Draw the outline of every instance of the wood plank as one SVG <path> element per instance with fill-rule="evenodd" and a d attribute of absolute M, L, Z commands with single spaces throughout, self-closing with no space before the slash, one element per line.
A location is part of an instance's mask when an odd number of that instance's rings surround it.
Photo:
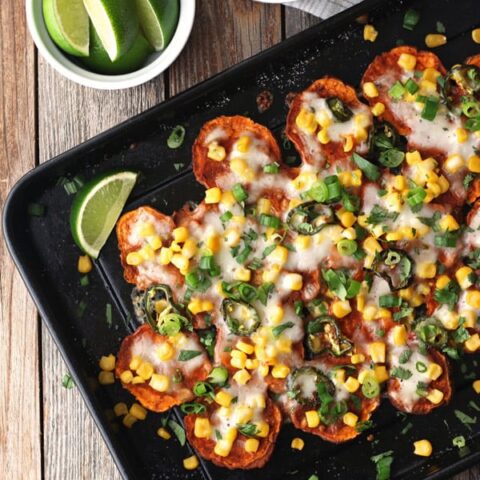
<path fill-rule="evenodd" d="M 195 24 L 189 42 L 177 61 L 170 69 L 170 94 L 174 95 L 207 78 L 281 41 L 282 30 L 281 6 L 254 3 L 250 0 L 237 0 L 233 1 L 217 0 L 197 2 L 197 8 Z"/>
<path fill-rule="evenodd" d="M 321 21 L 319 18 L 293 8 L 285 7 L 285 34 L 287 38 L 307 28 L 316 24 Z M 480 478 L 480 465 L 478 465 L 469 470 L 462 473 L 452 478 L 452 480 L 475 480 Z"/>
<path fill-rule="evenodd" d="M 75 84 L 57 74 L 43 59 L 39 59 L 38 71 L 39 95 L 39 158 L 42 162 L 143 111 L 163 100 L 164 96 L 164 86 L 162 76 L 143 86 L 123 91 L 100 91 L 82 87 Z M 44 472 L 45 478 L 62 480 L 84 478 L 112 480 L 121 478 L 98 430 L 88 412 L 80 395 L 76 389 L 67 390 L 61 386 L 62 379 L 67 370 L 59 353 L 45 327 L 42 327 L 41 336 L 42 347 L 43 395 L 43 416 Z"/>
<path fill-rule="evenodd" d="M 2 386 L 0 394 L 0 468 L 4 476 L 10 478 L 26 478 L 34 480 L 41 478 L 41 441 L 40 420 L 38 344 L 37 340 L 38 320 L 34 306 L 6 249 L 2 233 L 0 232 L 0 328 L 2 335 L 0 350 L 0 382 Z M 0 72 L 0 153 L 0 205 L 4 205 L 6 196 L 18 178 L 35 165 L 35 57 L 33 45 L 28 35 L 24 12 L 16 0 L 3 0 L 0 12 L 0 50 L 2 54 Z"/>

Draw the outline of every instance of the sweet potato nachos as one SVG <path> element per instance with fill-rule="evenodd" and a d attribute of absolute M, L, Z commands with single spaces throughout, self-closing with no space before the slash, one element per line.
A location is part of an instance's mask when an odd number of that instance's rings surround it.
<path fill-rule="evenodd" d="M 126 214 L 118 221 L 117 234 L 126 281 L 135 285 L 142 295 L 140 311 L 146 323 L 122 342 L 116 375 L 145 408 L 160 412 L 181 403 L 188 440 L 202 457 L 230 469 L 260 468 L 269 460 L 283 419 L 290 419 L 295 427 L 335 443 L 350 441 L 366 429 L 383 396 L 399 410 L 413 414 L 425 414 L 449 402 L 452 392 L 448 359 L 480 351 L 480 234 L 480 72 L 477 56 L 447 71 L 435 54 L 404 46 L 378 56 L 367 69 L 361 83 L 363 99 L 359 99 L 355 89 L 332 77 L 321 78 L 293 99 L 285 130 L 304 162 L 298 168 L 284 165 L 279 147 L 268 129 L 242 116 L 218 117 L 203 126 L 193 147 L 193 171 L 198 181 L 207 188 L 203 202 L 167 216 L 147 206 Z"/>

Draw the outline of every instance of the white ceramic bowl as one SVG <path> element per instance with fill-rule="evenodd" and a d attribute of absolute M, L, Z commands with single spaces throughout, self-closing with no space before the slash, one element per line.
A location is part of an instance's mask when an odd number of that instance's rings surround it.
<path fill-rule="evenodd" d="M 51 66 L 64 76 L 75 82 L 88 87 L 109 90 L 129 88 L 143 84 L 160 74 L 171 65 L 183 49 L 190 35 L 193 25 L 195 13 L 195 0 L 180 0 L 180 10 L 177 28 L 171 41 L 165 50 L 152 54 L 144 67 L 134 72 L 120 75 L 105 75 L 94 73 L 80 66 L 69 58 L 51 39 L 45 25 L 42 9 L 42 0 L 26 0 L 26 11 L 28 27 L 38 50 Z"/>

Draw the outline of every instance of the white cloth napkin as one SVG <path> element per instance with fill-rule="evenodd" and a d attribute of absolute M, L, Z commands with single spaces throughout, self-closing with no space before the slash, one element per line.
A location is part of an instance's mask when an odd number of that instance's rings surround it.
<path fill-rule="evenodd" d="M 300 9 L 320 18 L 325 19 L 358 3 L 362 0 L 296 0 L 296 1 L 285 3 L 286 6 Z"/>

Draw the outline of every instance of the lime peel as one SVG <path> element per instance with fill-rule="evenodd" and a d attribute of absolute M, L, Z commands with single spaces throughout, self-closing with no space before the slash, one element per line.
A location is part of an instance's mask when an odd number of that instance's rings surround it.
<path fill-rule="evenodd" d="M 70 222 L 72 234 L 76 243 L 85 253 L 94 258 L 98 257 L 100 251 L 113 229 L 134 186 L 138 175 L 130 170 L 103 175 L 94 179 L 88 183 L 79 191 L 74 200 L 71 211 Z"/>

